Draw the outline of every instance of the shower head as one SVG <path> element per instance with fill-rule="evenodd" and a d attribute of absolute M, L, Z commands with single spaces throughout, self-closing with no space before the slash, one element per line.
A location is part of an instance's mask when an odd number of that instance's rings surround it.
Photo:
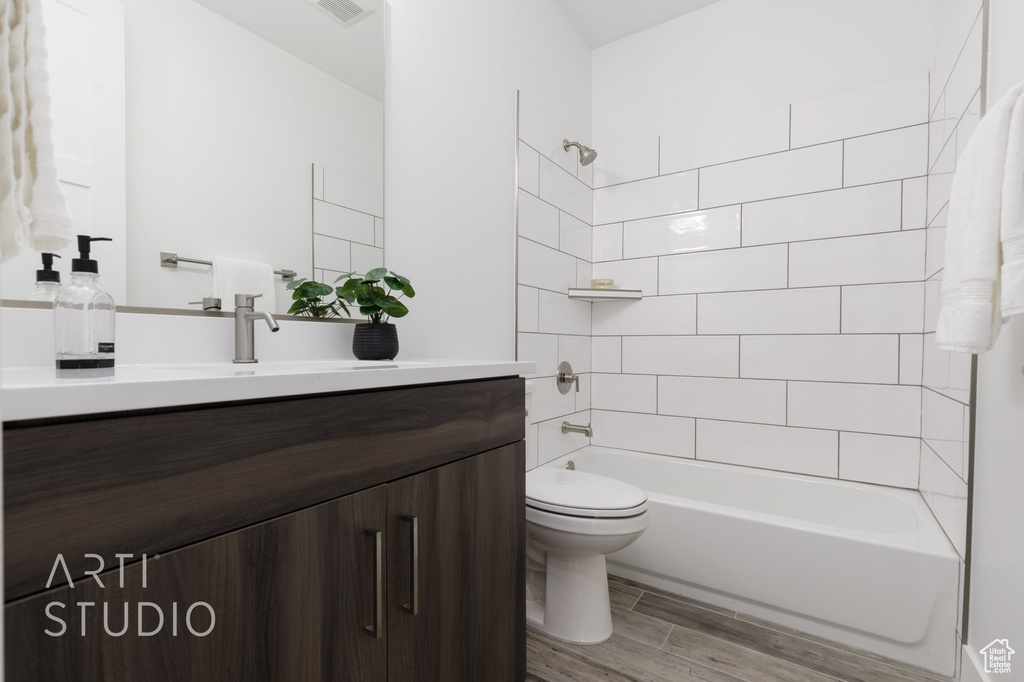
<path fill-rule="evenodd" d="M 597 152 L 593 149 L 577 142 L 571 142 L 567 139 L 564 139 L 563 143 L 563 147 L 567 152 L 572 145 L 579 149 L 579 158 L 581 166 L 586 166 L 592 163 L 597 157 Z"/>

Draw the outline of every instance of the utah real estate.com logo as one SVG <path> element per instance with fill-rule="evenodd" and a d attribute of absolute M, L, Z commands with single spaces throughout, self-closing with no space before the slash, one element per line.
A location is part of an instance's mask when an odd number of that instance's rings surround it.
<path fill-rule="evenodd" d="M 1011 648 L 1007 639 L 997 639 L 992 642 L 979 651 L 984 657 L 984 672 L 990 674 L 1011 673 L 1011 658 L 1015 651 Z"/>

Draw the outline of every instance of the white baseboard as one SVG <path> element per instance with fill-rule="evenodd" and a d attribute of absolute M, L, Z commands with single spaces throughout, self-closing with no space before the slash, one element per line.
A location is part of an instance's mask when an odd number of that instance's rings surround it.
<path fill-rule="evenodd" d="M 983 673 L 984 667 L 982 662 L 978 659 L 976 654 L 964 645 L 962 651 L 961 659 L 960 682 L 991 682 L 989 676 Z"/>

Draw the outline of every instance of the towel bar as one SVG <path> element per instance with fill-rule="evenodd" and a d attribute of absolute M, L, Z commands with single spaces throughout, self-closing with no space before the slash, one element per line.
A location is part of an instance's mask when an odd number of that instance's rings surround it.
<path fill-rule="evenodd" d="M 177 267 L 179 262 L 185 262 L 212 266 L 212 261 L 181 257 L 175 253 L 167 252 L 160 252 L 160 264 L 164 267 Z M 282 281 L 293 281 L 297 274 L 294 270 L 283 269 L 281 270 L 274 270 L 274 273 L 282 276 Z"/>

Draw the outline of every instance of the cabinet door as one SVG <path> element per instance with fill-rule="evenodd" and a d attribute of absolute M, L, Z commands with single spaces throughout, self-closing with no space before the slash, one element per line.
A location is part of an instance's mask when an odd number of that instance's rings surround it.
<path fill-rule="evenodd" d="M 524 444 L 519 442 L 388 484 L 388 682 L 520 682 L 525 679 Z"/>
<path fill-rule="evenodd" d="M 19 682 L 81 680 L 110 682 L 159 681 L 224 682 L 243 681 L 337 681 L 372 682 L 386 679 L 387 637 L 376 637 L 377 609 L 383 607 L 382 560 L 375 543 L 385 541 L 385 488 L 380 486 L 267 522 L 125 566 L 122 577 L 116 569 L 99 575 L 103 588 L 92 578 L 81 579 L 71 589 L 58 566 L 55 581 L 65 586 L 6 605 L 6 676 Z"/>

